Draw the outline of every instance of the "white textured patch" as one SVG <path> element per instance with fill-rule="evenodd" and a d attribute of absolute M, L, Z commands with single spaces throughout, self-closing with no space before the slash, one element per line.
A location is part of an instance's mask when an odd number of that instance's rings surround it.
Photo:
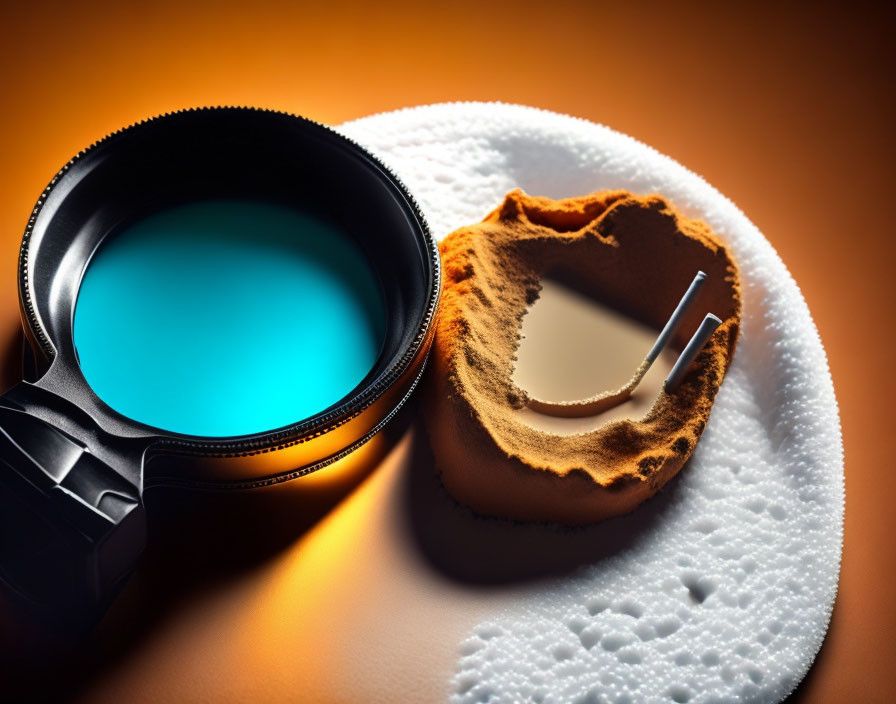
<path fill-rule="evenodd" d="M 824 351 L 802 295 L 775 251 L 750 221 L 729 201 L 699 177 L 643 144 L 600 125 L 535 109 L 499 104 L 460 103 L 423 107 L 369 117 L 338 128 L 383 158 L 416 196 L 437 238 L 482 218 L 514 187 L 535 195 L 565 197 L 613 187 L 664 194 L 689 216 L 702 218 L 731 246 L 744 282 L 744 324 L 733 363 L 717 397 L 708 427 L 690 462 L 661 495 L 638 511 L 662 510 L 632 541 L 621 543 L 618 550 L 563 577 L 543 581 L 477 628 L 460 647 L 453 702 L 768 702 L 783 699 L 805 674 L 824 637 L 836 592 L 841 550 L 844 494 L 842 448 L 837 409 Z M 607 532 L 633 529 L 638 513 L 587 528 L 597 540 Z"/>

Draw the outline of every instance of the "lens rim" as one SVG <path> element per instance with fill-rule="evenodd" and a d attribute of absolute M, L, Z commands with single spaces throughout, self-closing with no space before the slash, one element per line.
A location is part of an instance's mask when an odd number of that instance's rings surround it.
<path fill-rule="evenodd" d="M 413 194 L 390 168 L 358 143 L 323 124 L 295 114 L 258 108 L 221 106 L 188 109 L 161 115 L 132 125 L 111 134 L 82 151 L 62 167 L 42 193 L 26 226 L 19 257 L 18 283 L 21 314 L 27 338 L 35 354 L 37 368 L 42 374 L 36 383 L 77 404 L 105 430 L 126 438 L 147 438 L 149 454 L 211 459 L 247 458 L 272 453 L 285 456 L 278 462 L 241 460 L 242 469 L 228 462 L 227 485 L 254 485 L 293 478 L 325 466 L 367 440 L 383 426 L 405 402 L 421 377 L 432 339 L 441 286 L 441 266 L 438 247 L 427 222 Z M 350 394 L 323 412 L 286 426 L 252 434 L 228 437 L 204 437 L 161 430 L 123 416 L 104 403 L 88 385 L 73 354 L 65 353 L 71 341 L 58 339 L 42 319 L 39 310 L 48 310 L 51 315 L 72 315 L 73 308 L 55 312 L 52 307 L 54 278 L 74 276 L 71 271 L 53 270 L 53 276 L 36 281 L 32 273 L 36 246 L 46 225 L 46 211 L 53 210 L 78 186 L 72 175 L 90 159 L 102 159 L 123 137 L 143 135 L 162 122 L 195 119 L 209 119 L 291 119 L 297 131 L 328 141 L 333 147 L 349 152 L 387 188 L 407 217 L 410 233 L 422 256 L 425 299 L 419 309 L 420 313 L 390 365 L 373 377 L 369 375 Z M 192 474 L 187 471 L 187 481 L 220 481 L 206 462 L 196 462 L 206 468 Z M 73 254 L 79 279 L 74 284 L 75 300 L 81 276 L 94 251 Z M 279 451 L 302 445 L 300 456 Z M 179 482 L 179 477 L 169 477 L 170 482 Z"/>

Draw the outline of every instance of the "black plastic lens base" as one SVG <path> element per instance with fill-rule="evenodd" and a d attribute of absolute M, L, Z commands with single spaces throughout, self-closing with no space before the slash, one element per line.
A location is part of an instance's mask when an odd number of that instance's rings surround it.
<path fill-rule="evenodd" d="M 41 196 L 26 230 L 20 257 L 19 285 L 25 334 L 33 351 L 33 383 L 23 382 L 0 398 L 0 579 L 32 602 L 101 612 L 136 562 L 145 542 L 144 483 L 177 484 L 226 489 L 270 485 L 321 469 L 372 437 L 404 402 L 419 380 L 431 342 L 440 284 L 439 251 L 415 202 L 404 186 L 380 161 L 350 140 L 317 123 L 284 113 L 241 108 L 210 108 L 171 114 L 144 122 L 107 137 L 66 164 Z M 259 198 L 314 213 L 356 239 L 380 281 L 387 314 L 384 348 L 370 373 L 349 395 L 321 413 L 288 426 L 248 436 L 209 438 L 165 432 L 123 417 L 104 404 L 91 390 L 79 369 L 71 326 L 77 294 L 90 258 L 105 239 L 132 222 L 169 207 L 206 198 Z M 277 344 L 277 326 L 302 324 L 298 317 L 259 327 L 258 334 L 270 337 L 271 355 L 288 356 Z M 115 323 L 109 322 L 109 344 L 115 346 Z"/>

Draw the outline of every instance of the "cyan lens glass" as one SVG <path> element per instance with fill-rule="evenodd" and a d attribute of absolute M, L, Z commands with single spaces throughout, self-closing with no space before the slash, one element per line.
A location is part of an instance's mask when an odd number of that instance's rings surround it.
<path fill-rule="evenodd" d="M 380 283 L 364 252 L 349 234 L 321 217 L 279 203 L 234 198 L 201 201 L 163 210 L 126 225 L 108 237 L 91 260 L 80 287 L 74 317 L 74 341 L 81 369 L 92 390 L 115 411 L 136 421 L 172 432 L 201 436 L 241 436 L 287 426 L 321 412 L 347 396 L 369 374 L 382 350 L 386 316 Z"/>

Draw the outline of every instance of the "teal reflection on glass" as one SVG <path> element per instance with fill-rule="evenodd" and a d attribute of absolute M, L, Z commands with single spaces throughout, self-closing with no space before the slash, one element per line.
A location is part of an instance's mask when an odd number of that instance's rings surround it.
<path fill-rule="evenodd" d="M 102 245 L 89 264 L 79 291 L 74 318 L 74 340 L 82 372 L 95 394 L 113 409 L 134 420 L 169 431 L 202 436 L 235 436 L 267 431 L 301 421 L 329 407 L 350 393 L 373 368 L 383 343 L 386 317 L 379 283 L 363 252 L 350 236 L 320 218 L 283 205 L 252 200 L 208 200 L 160 211 L 125 228 Z"/>

